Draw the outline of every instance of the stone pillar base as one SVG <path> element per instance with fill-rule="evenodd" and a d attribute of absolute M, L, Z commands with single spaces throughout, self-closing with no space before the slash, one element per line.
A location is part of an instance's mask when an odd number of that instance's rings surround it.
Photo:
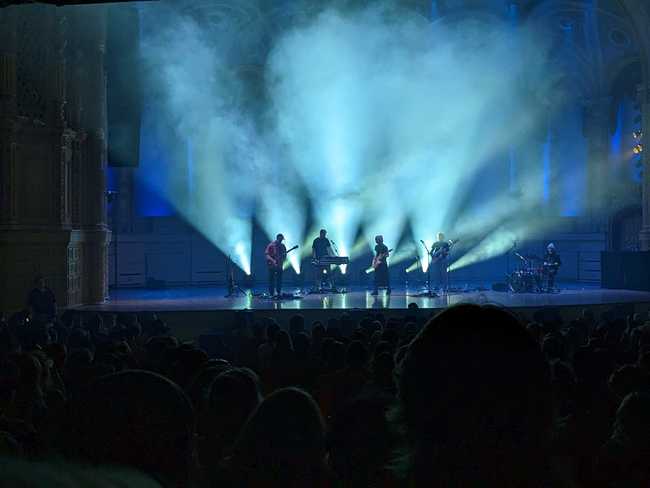
<path fill-rule="evenodd" d="M 82 286 L 83 294 L 81 301 L 86 304 L 104 302 L 108 297 L 108 248 L 111 236 L 111 232 L 104 228 L 93 230 L 80 230 L 81 248 L 83 252 L 83 269 L 84 269 Z"/>
<path fill-rule="evenodd" d="M 25 308 L 27 295 L 33 285 L 34 277 L 38 274 L 44 274 L 48 285 L 56 295 L 58 307 L 67 307 L 90 303 L 98 303 L 104 301 L 108 290 L 106 263 L 107 249 L 111 234 L 107 229 L 87 230 L 28 229 L 0 229 L 0 307 L 0 311 L 10 312 Z"/>

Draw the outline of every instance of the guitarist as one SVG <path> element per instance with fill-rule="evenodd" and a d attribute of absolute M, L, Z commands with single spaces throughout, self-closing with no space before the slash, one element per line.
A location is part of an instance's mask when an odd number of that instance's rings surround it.
<path fill-rule="evenodd" d="M 271 297 L 281 296 L 283 265 L 287 255 L 287 251 L 285 246 L 282 242 L 285 237 L 281 234 L 277 234 L 276 239 L 267 245 L 265 252 L 265 255 L 269 272 L 269 293 Z"/>
<path fill-rule="evenodd" d="M 444 233 L 439 232 L 436 237 L 437 240 L 432 245 L 430 250 L 432 271 L 432 282 L 438 287 L 444 290 L 448 289 L 448 274 L 447 270 L 448 266 L 448 256 L 451 248 L 452 242 L 445 239 Z"/>
<path fill-rule="evenodd" d="M 375 256 L 373 260 L 374 275 L 374 290 L 371 295 L 378 295 L 378 287 L 386 287 L 386 294 L 391 295 L 391 289 L 389 279 L 389 273 L 387 261 L 390 251 L 383 241 L 383 236 L 379 235 L 375 237 L 376 246 L 374 250 L 375 252 Z"/>

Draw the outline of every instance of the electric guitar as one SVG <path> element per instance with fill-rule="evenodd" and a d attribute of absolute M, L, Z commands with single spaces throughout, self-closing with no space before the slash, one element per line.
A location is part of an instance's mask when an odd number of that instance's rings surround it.
<path fill-rule="evenodd" d="M 376 270 L 385 260 L 388 256 L 393 250 L 394 249 L 390 249 L 385 253 L 381 253 L 377 255 L 373 258 L 372 267 L 372 268 Z"/>
<path fill-rule="evenodd" d="M 282 266 L 283 262 L 282 263 L 278 263 L 278 261 L 270 256 L 266 254 L 266 259 L 268 267 L 276 268 Z M 286 254 L 288 254 L 299 247 L 300 246 L 296 245 L 286 251 Z"/>
<path fill-rule="evenodd" d="M 430 253 L 431 257 L 431 264 L 435 263 L 447 257 L 449 254 L 452 248 L 460 239 L 454 240 L 448 240 L 448 246 L 443 246 L 436 249 L 434 252 L 433 248 Z"/>

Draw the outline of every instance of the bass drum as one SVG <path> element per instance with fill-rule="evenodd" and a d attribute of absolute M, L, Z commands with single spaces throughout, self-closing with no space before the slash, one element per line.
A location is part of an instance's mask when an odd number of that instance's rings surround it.
<path fill-rule="evenodd" d="M 535 273 L 527 271 L 516 271 L 508 276 L 508 285 L 511 292 L 516 293 L 531 293 L 535 292 L 537 284 Z"/>

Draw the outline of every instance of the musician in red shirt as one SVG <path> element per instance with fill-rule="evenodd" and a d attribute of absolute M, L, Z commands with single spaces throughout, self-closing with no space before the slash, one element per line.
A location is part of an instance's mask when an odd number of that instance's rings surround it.
<path fill-rule="evenodd" d="M 283 265 L 287 255 L 287 251 L 285 246 L 282 242 L 285 237 L 281 234 L 277 234 L 276 239 L 267 245 L 265 252 L 265 255 L 269 271 L 269 293 L 272 297 L 281 296 Z"/>

